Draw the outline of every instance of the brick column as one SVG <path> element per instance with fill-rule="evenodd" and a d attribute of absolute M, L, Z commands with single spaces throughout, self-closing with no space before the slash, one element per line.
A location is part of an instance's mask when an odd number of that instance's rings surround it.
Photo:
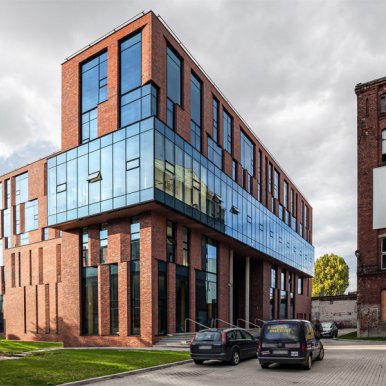
<path fill-rule="evenodd" d="M 99 335 L 110 335 L 110 278 L 109 265 L 98 265 L 98 302 L 99 316 L 98 320 L 99 324 Z"/>

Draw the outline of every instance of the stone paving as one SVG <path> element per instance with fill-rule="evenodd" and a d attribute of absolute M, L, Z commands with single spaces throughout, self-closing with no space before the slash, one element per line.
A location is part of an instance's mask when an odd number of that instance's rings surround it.
<path fill-rule="evenodd" d="M 386 344 L 382 343 L 326 340 L 324 341 L 325 349 L 325 359 L 320 362 L 313 362 L 312 369 L 307 371 L 295 366 L 272 366 L 267 370 L 262 370 L 257 359 L 245 360 L 235 367 L 217 362 L 206 362 L 202 367 L 191 363 L 169 368 L 95 383 L 95 385 L 102 386 L 145 385 L 170 386 L 219 385 L 223 386 L 232 385 L 272 385 L 276 386 L 283 385 L 332 385 L 336 386 L 345 385 L 386 385 Z"/>

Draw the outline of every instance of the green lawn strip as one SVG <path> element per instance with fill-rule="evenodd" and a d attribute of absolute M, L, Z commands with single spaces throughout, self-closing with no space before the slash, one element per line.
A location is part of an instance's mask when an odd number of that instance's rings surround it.
<path fill-rule="evenodd" d="M 384 337 L 364 337 L 358 338 L 357 336 L 357 332 L 356 331 L 343 335 L 339 336 L 338 339 L 347 340 L 359 340 L 382 341 L 386 341 L 386 338 Z"/>
<path fill-rule="evenodd" d="M 0 355 L 10 355 L 24 352 L 29 351 L 48 348 L 63 347 L 63 342 L 35 342 L 19 341 L 0 339 Z"/>
<path fill-rule="evenodd" d="M 159 351 L 141 350 L 82 349 L 80 350 L 59 350 L 32 354 L 24 358 L 18 359 L 0 361 L 0 385 L 21 385 L 25 386 L 36 385 L 53 385 L 127 371 L 190 359 L 189 353 L 185 352 Z"/>

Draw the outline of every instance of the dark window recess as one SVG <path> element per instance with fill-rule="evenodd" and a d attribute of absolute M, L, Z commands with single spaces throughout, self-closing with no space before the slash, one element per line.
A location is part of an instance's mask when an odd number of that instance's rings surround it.
<path fill-rule="evenodd" d="M 382 238 L 381 241 L 381 267 L 382 269 L 386 269 L 386 238 Z"/>
<path fill-rule="evenodd" d="M 118 304 L 118 264 L 111 264 L 110 267 L 110 335 L 117 335 L 119 332 Z"/>
<path fill-rule="evenodd" d="M 380 97 L 380 113 L 386 113 L 386 94 Z"/>
<path fill-rule="evenodd" d="M 382 132 L 382 161 L 385 162 L 386 160 L 386 130 L 385 128 Z"/>
<path fill-rule="evenodd" d="M 140 335 L 140 273 L 139 260 L 135 260 L 131 262 L 131 267 L 130 271 L 131 271 L 130 277 L 131 289 L 131 297 L 130 301 L 131 305 L 130 310 L 130 331 L 131 335 Z"/>
<path fill-rule="evenodd" d="M 137 218 L 133 218 L 131 222 L 130 233 L 131 237 L 130 244 L 130 250 L 131 260 L 138 260 L 140 257 L 140 224 L 138 219 Z"/>
<path fill-rule="evenodd" d="M 182 96 L 181 87 L 181 73 L 182 61 L 174 52 L 169 46 L 167 49 L 167 124 L 170 128 L 174 128 L 174 104 L 181 105 L 181 94 Z"/>
<path fill-rule="evenodd" d="M 108 237 L 108 225 L 106 224 L 102 224 L 100 230 L 100 261 L 101 263 L 105 263 L 107 259 Z"/>
<path fill-rule="evenodd" d="M 97 267 L 83 267 L 82 270 L 82 281 L 81 285 L 82 289 L 82 335 L 98 335 L 98 271 Z"/>
<path fill-rule="evenodd" d="M 167 264 L 163 261 L 159 261 L 158 264 L 158 335 L 165 335 L 167 332 Z"/>
<path fill-rule="evenodd" d="M 167 247 L 167 261 L 170 262 L 175 262 L 175 225 L 172 221 L 168 220 L 167 221 L 166 239 Z"/>
<path fill-rule="evenodd" d="M 87 228 L 83 228 L 82 231 L 82 263 L 83 267 L 86 267 L 88 264 L 88 244 L 89 240 L 88 235 L 88 230 Z"/>

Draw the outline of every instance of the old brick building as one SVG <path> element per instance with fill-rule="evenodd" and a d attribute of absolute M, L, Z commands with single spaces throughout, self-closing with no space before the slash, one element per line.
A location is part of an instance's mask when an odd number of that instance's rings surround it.
<path fill-rule="evenodd" d="M 1 217 L 1 256 L 4 261 L 0 279 L 6 337 L 14 339 L 63 340 L 66 345 L 151 345 L 163 335 L 220 323 L 246 323 L 261 319 L 292 317 L 309 318 L 311 311 L 310 288 L 314 257 L 312 242 L 312 210 L 308 202 L 250 129 L 160 18 L 149 12 L 135 19 L 70 57 L 62 65 L 62 146 L 60 152 L 0 177 Z"/>
<path fill-rule="evenodd" d="M 358 248 L 356 252 L 358 260 L 358 330 L 361 336 L 386 336 L 386 77 L 365 83 L 358 84 L 355 89 L 357 97 L 358 151 Z"/>

